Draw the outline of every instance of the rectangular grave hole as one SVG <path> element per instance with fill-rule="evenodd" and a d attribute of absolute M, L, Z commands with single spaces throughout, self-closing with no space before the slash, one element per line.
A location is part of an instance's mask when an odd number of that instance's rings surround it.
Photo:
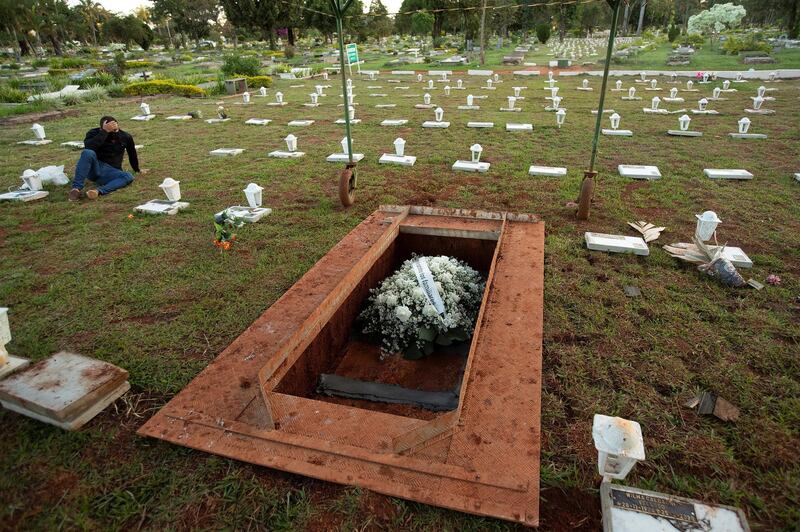
<path fill-rule="evenodd" d="M 467 263 L 486 277 L 491 267 L 497 241 L 477 238 L 405 233 L 402 229 L 399 234 L 337 310 L 275 387 L 276 392 L 348 406 L 426 420 L 433 419 L 443 413 L 416 406 L 330 396 L 316 392 L 321 374 L 332 374 L 353 379 L 394 385 L 410 389 L 428 391 L 457 391 L 461 383 L 470 343 L 439 348 L 433 354 L 416 361 L 406 360 L 401 356 L 392 356 L 381 362 L 379 358 L 379 347 L 361 336 L 355 321 L 372 289 L 414 255 L 445 255 L 455 257 Z"/>

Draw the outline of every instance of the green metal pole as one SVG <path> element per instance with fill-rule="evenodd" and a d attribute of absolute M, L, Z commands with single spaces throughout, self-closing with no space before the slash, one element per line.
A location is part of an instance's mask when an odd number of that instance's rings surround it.
<path fill-rule="evenodd" d="M 341 11 L 337 8 L 336 13 L 336 21 L 338 37 L 340 57 L 340 69 L 342 84 L 342 92 L 346 133 L 349 163 L 353 165 L 353 153 L 349 114 L 349 104 L 347 94 L 346 76 L 344 66 L 345 57 L 344 50 L 342 15 Z"/>
<path fill-rule="evenodd" d="M 602 120 L 603 119 L 604 105 L 608 80 L 610 63 L 616 35 L 619 15 L 620 2 L 617 0 L 616 5 L 612 5 L 612 21 L 604 68 L 604 72 L 598 110 L 589 168 L 588 172 L 593 172 L 596 159 Z"/>

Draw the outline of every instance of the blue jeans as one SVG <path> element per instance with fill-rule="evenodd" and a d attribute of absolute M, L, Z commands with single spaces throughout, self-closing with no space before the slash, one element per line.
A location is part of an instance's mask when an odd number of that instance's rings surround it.
<path fill-rule="evenodd" d="M 81 153 L 80 157 L 76 166 L 75 174 L 72 185 L 73 188 L 81 190 L 84 186 L 84 181 L 87 179 L 96 183 L 99 194 L 104 195 L 130 184 L 134 179 L 132 174 L 116 168 L 108 164 L 98 160 L 96 152 L 89 149 L 84 149 Z"/>

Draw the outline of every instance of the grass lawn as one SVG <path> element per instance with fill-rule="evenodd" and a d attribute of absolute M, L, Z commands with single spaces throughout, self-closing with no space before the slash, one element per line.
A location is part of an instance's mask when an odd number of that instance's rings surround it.
<path fill-rule="evenodd" d="M 677 115 L 653 116 L 641 113 L 650 101 L 624 102 L 613 92 L 607 101 L 635 137 L 601 139 L 598 164 L 601 174 L 590 221 L 578 223 L 566 203 L 575 199 L 590 150 L 597 94 L 575 91 L 579 78 L 559 82 L 568 112 L 565 126 L 558 131 L 553 114 L 544 112 L 543 78 L 505 79 L 497 91 L 481 91 L 484 79 L 462 76 L 470 90 L 432 93 L 451 128 L 425 131 L 420 126 L 434 111 L 412 109 L 426 91 L 415 82 L 408 91 L 397 90 L 383 78 L 376 82 L 356 81 L 355 151 L 363 153 L 356 204 L 345 211 L 337 201 L 337 176 L 342 167 L 324 161 L 343 137 L 336 78 L 318 110 L 302 107 L 316 81 L 277 81 L 267 100 L 280 89 L 289 105 L 277 109 L 256 96 L 252 106 L 227 105 L 230 123 L 164 122 L 164 116 L 199 109 L 212 116 L 215 100 L 155 99 L 149 102 L 158 119 L 141 124 L 127 120 L 139 111 L 135 100 L 82 104 L 83 115 L 44 124 L 52 144 L 42 147 L 16 146 L 14 142 L 32 137 L 27 125 L 0 128 L 0 187 L 18 186 L 24 168 L 63 163 L 71 176 L 79 153 L 59 147 L 60 142 L 81 139 L 103 114 L 112 113 L 143 147 L 140 164 L 152 171 L 127 188 L 94 202 L 67 203 L 65 186 L 35 204 L 0 204 L 0 305 L 11 307 L 12 354 L 38 360 L 64 348 L 117 364 L 129 370 L 133 390 L 77 433 L 67 432 L 0 410 L 0 520 L 5 528 L 187 528 L 488 530 L 514 530 L 515 525 L 460 514 L 232 461 L 135 435 L 136 429 L 201 370 L 341 238 L 383 202 L 537 213 L 546 223 L 542 432 L 542 529 L 595 528 L 598 517 L 596 456 L 591 437 L 592 414 L 603 413 L 640 421 L 648 458 L 629 475 L 627 484 L 742 507 L 755 529 L 792 529 L 800 520 L 800 367 L 797 356 L 800 337 L 800 185 L 791 176 L 800 170 L 800 82 L 775 83 L 774 116 L 752 116 L 752 132 L 768 133 L 766 142 L 729 139 L 758 84 L 738 84 L 728 100 L 710 103 L 721 116 L 695 116 L 691 128 L 705 132 L 701 139 L 672 138 L 664 132 L 678 127 Z M 710 209 L 720 215 L 719 241 L 742 247 L 756 264 L 743 275 L 763 281 L 770 272 L 781 276 L 783 284 L 761 290 L 724 288 L 691 266 L 672 259 L 657 245 L 689 240 L 696 214 Z M 275 211 L 260 223 L 240 229 L 235 250 L 222 254 L 212 246 L 212 213 L 244 201 L 242 190 L 251 180 L 264 186 L 264 204 Z M 583 231 L 633 234 L 625 222 L 644 219 L 669 228 L 646 258 L 587 251 Z M 129 216 L 137 204 L 164 195 L 157 186 L 167 175 L 179 180 L 190 209 L 172 217 Z M 701 389 L 713 389 L 742 409 L 737 424 L 698 416 L 681 403 Z M 487 174 L 454 173 L 449 167 L 479 141 L 492 168 Z M 419 157 L 412 169 L 377 164 L 397 136 L 406 138 L 406 153 Z M 664 178 L 651 183 L 618 177 L 617 164 L 658 164 Z M 757 176 L 749 182 L 718 182 L 702 177 L 707 168 L 746 168 Z M 291 161 L 267 158 L 289 132 L 296 134 L 305 157 Z M 521 113 L 499 113 L 513 85 L 527 85 Z M 530 164 L 568 166 L 567 178 L 528 177 Z M 468 93 L 489 94 L 480 111 L 457 111 Z M 211 158 L 207 151 L 225 146 L 247 149 L 237 158 Z M 506 122 L 534 122 L 533 133 L 506 133 Z M 289 129 L 287 121 L 304 117 L 318 120 L 312 127 Z M 494 130 L 466 129 L 467 120 L 495 121 Z M 685 93 L 688 108 L 714 86 L 701 84 L 699 93 Z M 407 128 L 380 127 L 386 118 L 409 118 Z M 265 128 L 242 124 L 250 116 L 275 120 Z M 623 285 L 640 286 L 641 298 L 625 298 Z M 397 109 L 375 109 L 374 104 L 396 101 Z"/>
<path fill-rule="evenodd" d="M 745 65 L 742 59 L 735 55 L 723 55 L 720 51 L 720 45 L 716 40 L 712 46 L 707 40 L 706 44 L 693 54 L 690 66 L 670 67 L 666 65 L 667 58 L 672 51 L 671 43 L 661 43 L 656 47 L 633 58 L 619 63 L 612 63 L 612 68 L 625 69 L 675 70 L 680 71 L 688 70 L 719 71 L 731 70 L 735 71 L 752 69 L 759 70 L 794 69 L 800 68 L 800 49 L 786 49 L 772 54 L 777 62 L 773 64 L 765 64 Z"/>

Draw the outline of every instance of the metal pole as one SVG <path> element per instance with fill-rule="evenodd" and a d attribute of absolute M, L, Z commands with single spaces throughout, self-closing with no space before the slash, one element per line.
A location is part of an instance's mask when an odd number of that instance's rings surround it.
<path fill-rule="evenodd" d="M 344 66 L 345 57 L 344 48 L 343 34 L 342 13 L 340 9 L 336 9 L 336 21 L 338 37 L 340 57 L 340 69 L 342 84 L 342 91 L 345 124 L 349 163 L 353 165 L 353 154 L 351 134 L 349 114 L 349 104 L 347 94 L 346 76 Z"/>
<path fill-rule="evenodd" d="M 616 5 L 612 6 L 612 19 L 609 40 L 607 50 L 603 77 L 596 123 L 589 168 L 588 172 L 593 172 L 597 153 L 599 138 L 603 116 L 605 99 L 610 65 L 617 29 L 620 4 L 618 0 Z"/>

